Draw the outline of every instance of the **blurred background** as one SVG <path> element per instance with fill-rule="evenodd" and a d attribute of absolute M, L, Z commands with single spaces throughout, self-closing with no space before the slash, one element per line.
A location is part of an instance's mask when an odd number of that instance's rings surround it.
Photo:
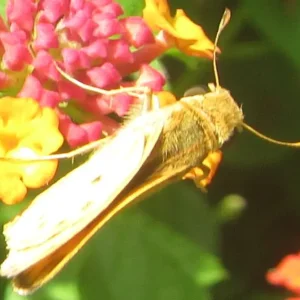
<path fill-rule="evenodd" d="M 61 273 L 45 287 L 26 299 L 51 300 L 98 300 L 181 300 L 185 299 L 210 300 L 279 300 L 288 296 L 288 292 L 283 289 L 273 287 L 266 282 L 265 275 L 268 270 L 276 265 L 286 254 L 300 252 L 300 150 L 280 147 L 261 140 L 247 132 L 238 133 L 223 149 L 223 161 L 206 194 L 197 189 L 192 182 L 182 182 L 171 186 L 126 210 L 108 223 Z M 181 7 L 191 19 L 202 26 L 209 37 L 213 40 L 225 6 L 232 10 L 231 22 L 222 34 L 219 45 L 222 51 L 218 61 L 221 85 L 230 90 L 237 103 L 242 106 L 246 122 L 265 134 L 274 138 L 291 141 L 300 139 L 300 0 L 239 0 L 233 1 L 211 0 L 168 0 L 173 12 Z M 211 61 L 188 57 L 176 51 L 171 51 L 156 64 L 168 74 L 168 86 L 179 98 L 188 88 L 214 81 Z M 11 300 L 25 299 L 13 293 L 8 281 L 0 279 L 0 299 Z M 14 207 L 0 206 L 0 220 L 2 225 L 27 204 L 23 203 Z M 142 0 L 121 0 L 129 11 L 140 12 L 144 4 Z M 1 261 L 5 256 L 4 241 L 1 235 Z M 70 169 L 70 162 L 65 169 Z"/>

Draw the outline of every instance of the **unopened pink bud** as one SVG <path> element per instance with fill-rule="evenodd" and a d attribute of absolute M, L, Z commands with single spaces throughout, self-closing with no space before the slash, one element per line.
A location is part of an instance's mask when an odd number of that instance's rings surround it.
<path fill-rule="evenodd" d="M 131 52 L 128 44 L 125 40 L 121 39 L 116 39 L 118 40 L 110 40 L 108 46 L 108 60 L 112 63 L 117 65 L 121 63 L 129 63 L 133 62 L 133 56 Z"/>
<path fill-rule="evenodd" d="M 86 106 L 89 111 L 93 111 L 97 112 L 97 114 L 105 115 L 109 114 L 113 112 L 111 96 L 99 95 L 95 96 L 91 96 L 86 102 L 87 106 Z"/>
<path fill-rule="evenodd" d="M 86 131 L 78 125 L 72 122 L 69 116 L 66 115 L 61 113 L 59 116 L 59 129 L 60 131 L 64 136 L 68 144 L 72 147 L 77 147 L 84 144 L 88 143 L 88 137 Z"/>
<path fill-rule="evenodd" d="M 53 25 L 49 23 L 41 23 L 36 26 L 36 29 L 37 37 L 33 43 L 33 47 L 35 51 L 39 51 L 44 49 L 57 48 L 59 47 L 58 37 L 55 31 L 55 29 Z"/>
<path fill-rule="evenodd" d="M 43 88 L 40 82 L 35 76 L 31 75 L 29 75 L 26 79 L 24 83 L 22 88 L 18 94 L 18 97 L 31 98 L 36 100 L 39 101 L 43 92 Z"/>
<path fill-rule="evenodd" d="M 103 38 L 112 36 L 121 33 L 121 26 L 118 20 L 113 16 L 109 14 L 103 13 L 98 13 L 94 15 L 93 16 L 93 20 L 97 25 L 93 33 L 93 36 L 97 38 Z"/>
<path fill-rule="evenodd" d="M 85 9 L 82 9 L 78 11 L 73 15 L 69 16 L 68 18 L 64 20 L 64 26 L 69 29 L 71 30 L 78 31 L 91 17 L 91 12 Z"/>
<path fill-rule="evenodd" d="M 44 16 L 46 20 L 52 23 L 54 23 L 58 21 L 60 17 L 61 17 L 65 14 L 66 14 L 69 8 L 69 0 L 42 0 L 41 3 L 41 8 L 42 6 Z"/>
<path fill-rule="evenodd" d="M 90 2 L 94 4 L 94 5 L 99 7 L 103 7 L 107 5 L 108 5 L 114 1 L 110 0 L 90 0 Z"/>
<path fill-rule="evenodd" d="M 114 96 L 112 102 L 112 107 L 115 113 L 120 116 L 122 117 L 123 116 L 128 112 L 130 107 L 133 102 L 133 100 L 134 98 L 126 93 L 121 93 Z"/>
<path fill-rule="evenodd" d="M 137 48 L 142 46 L 143 45 L 147 44 L 154 43 L 155 40 L 152 32 L 141 17 L 129 17 L 124 19 L 120 21 L 122 25 L 122 33 L 124 37 L 129 43 Z"/>
<path fill-rule="evenodd" d="M 57 81 L 60 77 L 60 75 L 55 66 L 54 61 L 53 63 L 53 58 L 47 51 L 43 50 L 42 50 L 40 51 L 39 51 L 34 59 L 33 63 L 32 63 L 34 67 L 34 72 L 37 76 L 43 80 L 50 79 L 54 80 L 52 81 Z"/>
<path fill-rule="evenodd" d="M 6 10 L 9 23 L 16 23 L 18 26 L 18 28 L 23 30 L 27 32 L 29 32 L 33 29 L 34 21 L 34 15 L 36 14 L 37 8 L 35 2 L 31 0 L 9 0 L 7 4 L 7 8 Z"/>
<path fill-rule="evenodd" d="M 102 13 L 105 13 L 113 15 L 111 16 L 117 17 L 123 14 L 123 10 L 120 4 L 115 2 L 111 2 L 106 5 L 102 6 L 104 5 L 99 6 Z"/>
<path fill-rule="evenodd" d="M 82 68 L 89 68 L 91 64 L 90 58 L 88 56 L 84 51 L 70 48 L 64 48 L 62 51 L 62 55 L 64 63 L 65 70 L 69 73 L 72 73 L 74 70 Z"/>
<path fill-rule="evenodd" d="M 85 4 L 86 0 L 70 0 L 70 12 L 71 14 L 76 12 L 80 10 L 84 7 L 84 2 Z"/>
<path fill-rule="evenodd" d="M 62 80 L 58 82 L 58 89 L 61 96 L 62 100 L 66 101 L 70 99 L 73 99 L 82 101 L 84 103 L 86 99 L 87 95 L 86 91 L 70 82 L 65 80 Z"/>
<path fill-rule="evenodd" d="M 59 93 L 57 92 L 52 91 L 44 89 L 42 93 L 40 101 L 39 101 L 41 106 L 45 107 L 49 107 L 54 108 L 58 105 L 61 100 L 61 97 Z"/>
<path fill-rule="evenodd" d="M 138 86 L 146 86 L 150 88 L 155 91 L 160 91 L 165 83 L 165 79 L 160 72 L 159 72 L 153 68 L 148 65 L 144 65 L 143 64 L 140 70 L 140 75 L 136 82 L 137 87 Z"/>
<path fill-rule="evenodd" d="M 90 80 L 92 85 L 93 85 L 97 87 L 102 88 L 113 86 L 121 81 L 121 77 L 117 70 L 112 64 L 107 62 L 107 63 L 102 64 L 100 67 L 96 67 L 92 68 L 86 72 L 88 77 Z"/>
<path fill-rule="evenodd" d="M 99 139 L 101 135 L 102 129 L 102 123 L 98 121 L 94 121 L 96 122 L 85 123 L 80 125 L 81 128 L 85 130 L 87 136 L 88 142 L 91 142 Z"/>
<path fill-rule="evenodd" d="M 25 65 L 31 62 L 32 58 L 27 46 L 26 39 L 26 35 L 24 31 L 18 31 L 13 33 L 7 32 L 0 32 L 0 38 L 2 42 L 5 52 L 3 58 L 3 60 L 7 68 L 14 71 L 18 71 L 22 70 Z"/>
<path fill-rule="evenodd" d="M 92 20 L 88 20 L 82 25 L 77 32 L 78 35 L 82 41 L 82 42 L 86 42 L 90 41 L 93 37 L 93 33 L 97 26 Z"/>
<path fill-rule="evenodd" d="M 96 40 L 87 46 L 82 48 L 82 51 L 86 53 L 90 58 L 95 59 L 99 58 L 103 59 L 107 57 L 108 53 L 108 42 L 109 41 L 105 40 L 98 39 Z"/>

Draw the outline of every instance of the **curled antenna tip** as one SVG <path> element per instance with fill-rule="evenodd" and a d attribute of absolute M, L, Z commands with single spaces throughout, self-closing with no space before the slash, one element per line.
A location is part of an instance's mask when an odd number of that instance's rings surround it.
<path fill-rule="evenodd" d="M 230 19 L 231 15 L 230 9 L 226 8 L 221 19 L 216 36 L 214 45 L 213 60 L 213 67 L 215 76 L 216 86 L 216 90 L 218 89 L 220 85 L 219 83 L 219 79 L 216 61 L 216 56 L 218 48 L 217 48 L 219 37 L 221 33 L 228 23 Z"/>
<path fill-rule="evenodd" d="M 222 18 L 219 25 L 219 30 L 217 31 L 221 31 L 225 28 L 223 27 L 226 27 L 230 20 L 231 16 L 231 11 L 227 8 L 225 8 L 225 10 L 223 14 Z"/>

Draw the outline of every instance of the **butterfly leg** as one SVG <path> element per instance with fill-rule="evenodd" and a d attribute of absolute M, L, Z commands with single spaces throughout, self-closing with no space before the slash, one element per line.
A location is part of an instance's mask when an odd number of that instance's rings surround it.
<path fill-rule="evenodd" d="M 176 98 L 171 92 L 166 91 L 162 91 L 153 93 L 150 89 L 146 92 L 144 96 L 145 97 L 143 103 L 142 109 L 142 113 L 158 110 L 163 107 L 174 103 L 178 100 Z"/>
<path fill-rule="evenodd" d="M 153 92 L 152 92 L 150 88 L 144 95 L 143 100 L 142 109 L 141 113 L 144 114 L 151 111 L 160 109 L 160 104 L 158 99 Z"/>
<path fill-rule="evenodd" d="M 200 166 L 196 167 L 192 169 L 186 174 L 184 175 L 183 179 L 192 179 L 195 183 L 197 187 L 206 192 L 206 186 L 209 185 L 215 173 L 222 158 L 222 152 L 219 150 L 209 154 L 203 161 Z"/>
<path fill-rule="evenodd" d="M 104 145 L 108 139 L 109 138 L 103 138 L 103 139 L 95 141 L 68 152 L 56 154 L 32 157 L 32 156 L 15 157 L 0 157 L 0 161 L 21 162 L 19 163 L 26 162 L 36 162 L 40 161 L 59 160 L 63 159 L 74 158 L 75 156 L 82 155 Z"/>

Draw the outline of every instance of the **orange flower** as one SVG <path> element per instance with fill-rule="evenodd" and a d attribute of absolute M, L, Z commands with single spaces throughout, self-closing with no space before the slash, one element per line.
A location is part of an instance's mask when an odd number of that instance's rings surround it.
<path fill-rule="evenodd" d="M 184 175 L 183 179 L 190 179 L 194 180 L 195 184 L 199 187 L 205 190 L 205 187 L 209 185 L 211 182 L 212 178 L 213 178 L 220 163 L 222 158 L 222 153 L 219 149 L 217 151 L 209 153 L 207 157 L 204 159 L 203 164 L 205 166 L 210 170 L 209 174 L 205 177 L 204 178 L 205 174 L 201 168 L 197 167 L 194 168 Z"/>
<path fill-rule="evenodd" d="M 168 38 L 175 44 L 177 48 L 188 55 L 212 58 L 212 56 L 214 45 L 208 38 L 201 27 L 190 20 L 181 8 L 176 11 L 175 17 L 171 17 L 169 8 L 166 0 L 146 0 L 146 5 L 143 11 L 143 17 L 147 24 L 154 30 L 162 30 L 168 34 Z"/>
<path fill-rule="evenodd" d="M 267 274 L 267 279 L 271 284 L 275 285 L 279 285 L 283 286 L 289 290 L 298 294 L 300 294 L 300 253 L 296 254 L 292 254 L 285 257 L 279 264 L 275 269 L 270 270 Z"/>
<path fill-rule="evenodd" d="M 4 158 L 0 162 L 0 199 L 7 204 L 13 204 L 22 200 L 25 196 L 27 192 L 27 188 L 38 188 L 48 183 L 53 177 L 56 171 L 57 165 L 57 161 L 26 162 L 5 160 L 5 158 L 32 158 L 42 155 L 47 155 L 52 153 L 59 149 L 63 142 L 63 137 L 58 129 L 58 119 L 54 110 L 46 107 L 40 107 L 38 103 L 32 99 L 26 98 L 17 98 L 5 97 L 0 99 L 0 157 Z"/>

